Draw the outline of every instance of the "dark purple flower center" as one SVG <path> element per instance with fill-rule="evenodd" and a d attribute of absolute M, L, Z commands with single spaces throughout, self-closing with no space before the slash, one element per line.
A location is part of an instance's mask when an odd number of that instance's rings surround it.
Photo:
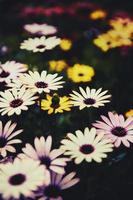
<path fill-rule="evenodd" d="M 88 105 L 92 105 L 95 104 L 96 100 L 95 102 L 95 99 L 89 98 L 87 99 L 86 100 L 85 98 L 84 103 Z"/>
<path fill-rule="evenodd" d="M 51 163 L 51 161 L 49 157 L 41 157 L 40 160 L 41 160 L 41 164 L 44 164 L 48 169 Z"/>
<path fill-rule="evenodd" d="M 113 128 L 111 131 L 112 134 L 119 137 L 124 137 L 127 133 L 127 131 L 122 127 L 118 127 L 120 126 Z"/>
<path fill-rule="evenodd" d="M 0 137 L 0 148 L 6 147 L 5 146 L 7 143 L 7 139 L 3 137 Z"/>
<path fill-rule="evenodd" d="M 14 108 L 21 106 L 23 102 L 23 100 L 19 99 L 14 99 L 14 100 L 10 102 L 10 106 Z"/>
<path fill-rule="evenodd" d="M 41 49 L 45 48 L 45 45 L 39 45 L 35 48 Z"/>
<path fill-rule="evenodd" d="M 16 174 L 11 177 L 10 176 L 9 182 L 10 184 L 15 186 L 23 184 L 26 180 L 26 176 L 22 174 L 18 173 L 19 174 Z"/>
<path fill-rule="evenodd" d="M 109 41 L 108 40 L 107 45 L 110 45 L 112 43 Z"/>
<path fill-rule="evenodd" d="M 85 144 L 80 147 L 80 151 L 84 154 L 90 154 L 94 151 L 94 147 L 93 146 L 88 144 Z"/>
<path fill-rule="evenodd" d="M 124 21 L 123 26 L 127 26 L 127 24 L 129 23 L 125 22 Z"/>
<path fill-rule="evenodd" d="M 84 74 L 83 73 L 79 73 L 78 76 L 83 76 Z"/>
<path fill-rule="evenodd" d="M 3 78 L 5 78 L 9 76 L 11 74 L 9 72 L 3 71 L 0 73 L 0 77 Z"/>
<path fill-rule="evenodd" d="M 60 98 L 56 95 L 54 95 L 52 99 L 51 107 L 55 109 L 59 107 L 60 105 L 59 106 L 60 100 Z"/>
<path fill-rule="evenodd" d="M 48 84 L 42 81 L 38 82 L 36 82 L 35 85 L 37 88 L 47 88 L 48 86 Z"/>
<path fill-rule="evenodd" d="M 50 198 L 56 198 L 60 196 L 61 196 L 61 190 L 59 186 L 57 185 L 50 185 L 46 187 L 44 192 L 45 196 L 46 196 Z"/>

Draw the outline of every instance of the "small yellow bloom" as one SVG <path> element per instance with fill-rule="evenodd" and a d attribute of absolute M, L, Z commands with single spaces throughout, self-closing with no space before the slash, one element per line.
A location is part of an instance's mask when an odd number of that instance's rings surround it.
<path fill-rule="evenodd" d="M 103 10 L 99 10 L 101 9 L 97 10 L 96 10 L 90 13 L 90 17 L 92 20 L 103 19 L 107 16 L 107 13 Z"/>
<path fill-rule="evenodd" d="M 125 113 L 125 115 L 128 119 L 128 117 L 133 117 L 133 109 L 131 109 Z"/>
<path fill-rule="evenodd" d="M 72 41 L 69 39 L 62 39 L 60 43 L 60 47 L 62 50 L 67 51 L 71 49 L 72 45 Z"/>
<path fill-rule="evenodd" d="M 42 100 L 41 103 L 41 109 L 44 110 L 48 110 L 48 114 L 57 113 L 63 113 L 65 111 L 70 111 L 72 106 L 71 102 L 69 98 L 69 97 L 66 96 L 60 97 L 58 95 L 54 94 L 53 96 L 47 95 L 46 94 L 46 99 Z"/>
<path fill-rule="evenodd" d="M 118 18 L 110 20 L 109 24 L 113 27 L 113 29 L 121 31 L 123 30 L 125 33 L 125 31 L 129 33 L 129 34 L 133 33 L 133 21 L 128 18 Z"/>
<path fill-rule="evenodd" d="M 68 76 L 72 81 L 77 83 L 80 82 L 87 82 L 92 80 L 92 78 L 95 74 L 94 69 L 90 66 L 88 65 L 76 64 L 72 67 L 68 68 L 67 72 Z"/>
<path fill-rule="evenodd" d="M 61 72 L 63 70 L 68 66 L 66 62 L 63 60 L 57 60 L 59 61 L 51 60 L 53 61 L 49 61 L 49 66 L 51 71 Z"/>
<path fill-rule="evenodd" d="M 109 50 L 109 49 L 113 47 L 112 41 L 109 35 L 105 33 L 106 34 L 102 34 L 100 35 L 95 39 L 93 40 L 94 44 L 100 48 L 105 52 Z"/>

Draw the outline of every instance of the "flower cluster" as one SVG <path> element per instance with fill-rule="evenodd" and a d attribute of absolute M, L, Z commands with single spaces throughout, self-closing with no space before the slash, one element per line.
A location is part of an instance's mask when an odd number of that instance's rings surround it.
<path fill-rule="evenodd" d="M 34 140 L 34 148 L 31 144 L 27 143 L 23 149 L 22 147 L 22 153 L 19 154 L 11 160 L 9 159 L 5 160 L 7 156 L 7 151 L 15 154 L 16 150 L 14 147 L 14 144 L 22 143 L 22 140 L 18 139 L 14 139 L 14 137 L 20 134 L 22 130 L 13 131 L 16 127 L 16 123 L 13 123 L 10 121 L 7 122 L 4 127 L 0 120 L 0 154 L 3 159 L 0 163 L 0 178 L 1 176 L 0 189 L 1 199 L 9 199 L 14 198 L 12 199 L 29 198 L 35 199 L 38 197 L 45 199 L 59 198 L 61 194 L 61 190 L 66 189 L 74 185 L 79 182 L 79 178 L 74 178 L 76 173 L 72 172 L 65 176 L 65 167 L 70 159 L 64 156 L 63 155 L 64 151 L 59 148 L 57 149 L 52 149 L 52 138 L 53 137 L 49 136 L 45 139 L 43 136 L 39 138 L 37 136 Z"/>
<path fill-rule="evenodd" d="M 44 36 L 40 37 L 30 38 L 28 40 L 24 40 L 21 44 L 20 47 L 21 49 L 25 49 L 29 51 L 33 51 L 34 53 L 39 52 L 43 52 L 47 50 L 50 50 L 54 48 L 58 45 L 60 44 L 60 39 L 55 36 L 49 37 L 47 38 Z"/>
<path fill-rule="evenodd" d="M 102 51 L 108 51 L 110 49 L 123 46 L 132 46 L 132 42 L 133 26 L 133 21 L 128 18 L 118 18 L 110 20 L 109 24 L 112 28 L 108 31 L 105 33 L 101 34 L 93 41 L 95 45 L 102 49 Z"/>
<path fill-rule="evenodd" d="M 32 23 L 23 25 L 23 30 L 36 37 L 25 39 L 20 45 L 20 52 L 22 52 L 22 56 L 18 55 L 14 58 L 26 61 L 28 57 L 34 57 L 35 61 L 35 65 L 31 64 L 25 64 L 15 61 L 7 61 L 0 65 L 0 84 L 5 84 L 0 93 L 0 113 L 2 117 L 0 121 L 0 200 L 24 200 L 28 199 L 37 200 L 63 200 L 64 190 L 81 183 L 82 185 L 82 177 L 79 172 L 84 170 L 84 166 L 90 166 L 93 162 L 96 166 L 105 161 L 109 164 L 111 155 L 115 152 L 119 152 L 122 148 L 129 149 L 133 142 L 133 108 L 124 114 L 119 114 L 111 107 L 107 107 L 111 101 L 110 86 L 108 92 L 105 85 L 95 81 L 100 73 L 94 65 L 99 61 L 95 58 L 88 62 L 92 51 L 88 51 L 85 56 L 87 61 L 84 62 L 84 57 L 80 61 L 76 57 L 75 44 L 73 39 L 64 34 L 60 37 L 55 36 L 56 32 L 60 33 L 60 29 L 46 23 Z M 98 34 L 97 38 L 93 37 L 93 43 L 105 52 L 112 48 L 132 45 L 133 23 L 129 18 L 119 18 L 109 20 L 110 29 L 106 32 L 102 34 Z M 54 14 L 59 14 L 69 12 L 73 17 L 81 9 L 88 9 L 87 19 L 98 22 L 102 19 L 106 18 L 107 12 L 99 8 L 95 9 L 91 3 L 78 2 L 68 6 L 66 12 L 63 6 L 50 8 L 46 8 L 36 7 L 37 11 L 31 8 L 31 12 L 41 13 L 47 16 Z M 57 53 L 49 53 L 58 46 Z M 31 138 L 28 135 L 28 125 L 32 130 L 30 134 Z M 22 129 L 18 128 L 20 123 L 25 124 Z M 70 59 L 69 50 L 72 52 L 73 60 Z M 34 126 L 39 127 L 39 131 L 34 130 Z M 39 63 L 42 58 L 43 66 Z M 64 120 L 67 126 L 63 127 Z M 23 52 L 22 50 L 26 50 L 31 52 Z M 57 55 L 61 53 L 60 59 Z M 84 174 L 88 173 L 86 169 Z M 92 32 L 96 32 L 95 28 Z M 34 118 L 34 122 L 30 121 Z"/>
<path fill-rule="evenodd" d="M 81 64 L 74 64 L 73 66 L 69 66 L 67 62 L 65 60 L 61 60 L 55 61 L 56 60 L 52 60 L 48 63 L 49 65 L 50 72 L 51 71 L 62 72 L 62 71 L 66 72 L 66 74 L 68 78 L 69 79 L 73 82 L 75 83 L 88 82 L 92 81 L 93 76 L 95 75 L 95 71 L 94 68 L 89 65 Z"/>
<path fill-rule="evenodd" d="M 52 60 L 50 61 L 49 62 L 49 67 L 50 71 L 53 71 L 60 72 L 67 68 L 68 66 L 68 65 L 65 60 L 61 60 L 55 61 L 57 60 Z"/>

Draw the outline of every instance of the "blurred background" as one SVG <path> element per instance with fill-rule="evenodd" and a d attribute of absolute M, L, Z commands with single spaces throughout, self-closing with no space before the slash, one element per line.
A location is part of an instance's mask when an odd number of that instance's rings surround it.
<path fill-rule="evenodd" d="M 91 110 L 85 109 L 81 111 L 77 109 L 73 109 L 69 112 L 54 115 L 48 115 L 47 112 L 42 111 L 36 106 L 33 110 L 32 108 L 27 112 L 18 117 L 12 117 L 12 120 L 17 121 L 24 130 L 23 141 L 32 143 L 35 136 L 45 135 L 46 136 L 50 134 L 54 137 L 54 145 L 59 146 L 60 139 L 64 137 L 67 132 L 73 132 L 78 129 L 82 129 L 87 126 L 91 127 L 91 123 L 98 119 L 101 114 L 107 115 L 107 111 L 114 111 L 125 115 L 126 112 L 133 108 L 133 83 L 132 78 L 133 74 L 132 57 L 133 50 L 132 46 L 122 46 L 110 49 L 106 52 L 94 44 L 94 39 L 103 33 L 107 32 L 110 28 L 109 21 L 117 17 L 132 19 L 133 0 L 95 0 L 91 1 L 57 0 L 25 0 L 21 1 L 15 0 L 0 0 L 0 59 L 1 63 L 13 60 L 27 64 L 30 70 L 37 70 L 40 72 L 46 70 L 52 73 L 50 68 L 49 61 L 54 60 L 65 60 L 70 67 L 77 63 L 92 66 L 95 72 L 95 76 L 93 77 L 92 81 L 84 83 L 76 83 L 69 79 L 65 70 L 58 73 L 63 76 L 66 83 L 63 89 L 59 90 L 59 95 L 68 95 L 72 89 L 76 89 L 80 86 L 84 87 L 89 86 L 97 89 L 101 87 L 105 90 L 107 89 L 112 96 L 111 103 L 97 110 Z M 127 149 L 123 147 L 116 152 L 101 164 L 83 164 L 77 167 L 72 162 L 67 170 L 71 170 L 77 171 L 78 175 L 82 178 L 81 182 L 75 187 L 65 192 L 64 199 L 69 200 L 75 198 L 78 200 L 118 200 L 123 199 L 132 200 L 133 176 L 133 148 Z M 62 39 L 67 39 L 73 44 L 68 50 L 57 47 L 56 49 L 42 53 L 36 53 L 20 50 L 20 44 L 23 40 L 34 36 L 24 30 L 24 24 L 43 23 L 55 26 L 58 30 L 56 35 Z M 104 18 L 90 15 L 98 10 L 102 10 L 105 15 Z M 3 86 L 1 82 L 0 89 L 3 90 Z M 6 121 L 8 117 L 1 118 Z"/>

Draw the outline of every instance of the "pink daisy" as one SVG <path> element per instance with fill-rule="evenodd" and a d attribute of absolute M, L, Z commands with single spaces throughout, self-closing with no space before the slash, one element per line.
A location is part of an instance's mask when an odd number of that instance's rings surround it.
<path fill-rule="evenodd" d="M 61 197 L 62 191 L 63 190 L 64 190 L 73 186 L 79 182 L 79 178 L 77 178 L 73 177 L 77 174 L 75 172 L 71 172 L 71 173 L 65 176 L 59 174 L 53 173 L 51 173 L 51 181 L 49 185 L 43 187 L 41 190 L 40 195 L 42 197 L 38 199 L 40 200 L 63 200 L 62 195 Z"/>
<path fill-rule="evenodd" d="M 43 136 L 39 138 L 37 137 L 35 138 L 34 143 L 35 148 L 30 144 L 29 143 L 22 149 L 23 153 L 19 155 L 20 158 L 27 157 L 31 158 L 35 160 L 38 160 L 42 163 L 40 164 L 44 164 L 47 168 L 48 169 L 57 173 L 61 174 L 65 173 L 65 172 L 64 168 L 69 160 L 68 158 L 62 157 L 58 157 L 65 152 L 59 149 L 55 149 L 51 150 L 52 144 L 52 137 L 50 136 L 49 135 L 45 141 L 45 138 Z"/>
<path fill-rule="evenodd" d="M 93 123 L 93 126 L 96 127 L 98 132 L 104 132 L 107 137 L 111 139 L 115 146 L 115 147 L 119 147 L 121 144 L 122 142 L 126 147 L 130 147 L 130 143 L 129 142 L 133 143 L 133 119 L 132 117 L 125 120 L 123 116 L 124 115 L 119 115 L 115 113 L 109 112 L 108 115 L 108 117 L 106 117 L 102 115 L 101 117 L 103 121 L 96 121 L 96 123 Z"/>

